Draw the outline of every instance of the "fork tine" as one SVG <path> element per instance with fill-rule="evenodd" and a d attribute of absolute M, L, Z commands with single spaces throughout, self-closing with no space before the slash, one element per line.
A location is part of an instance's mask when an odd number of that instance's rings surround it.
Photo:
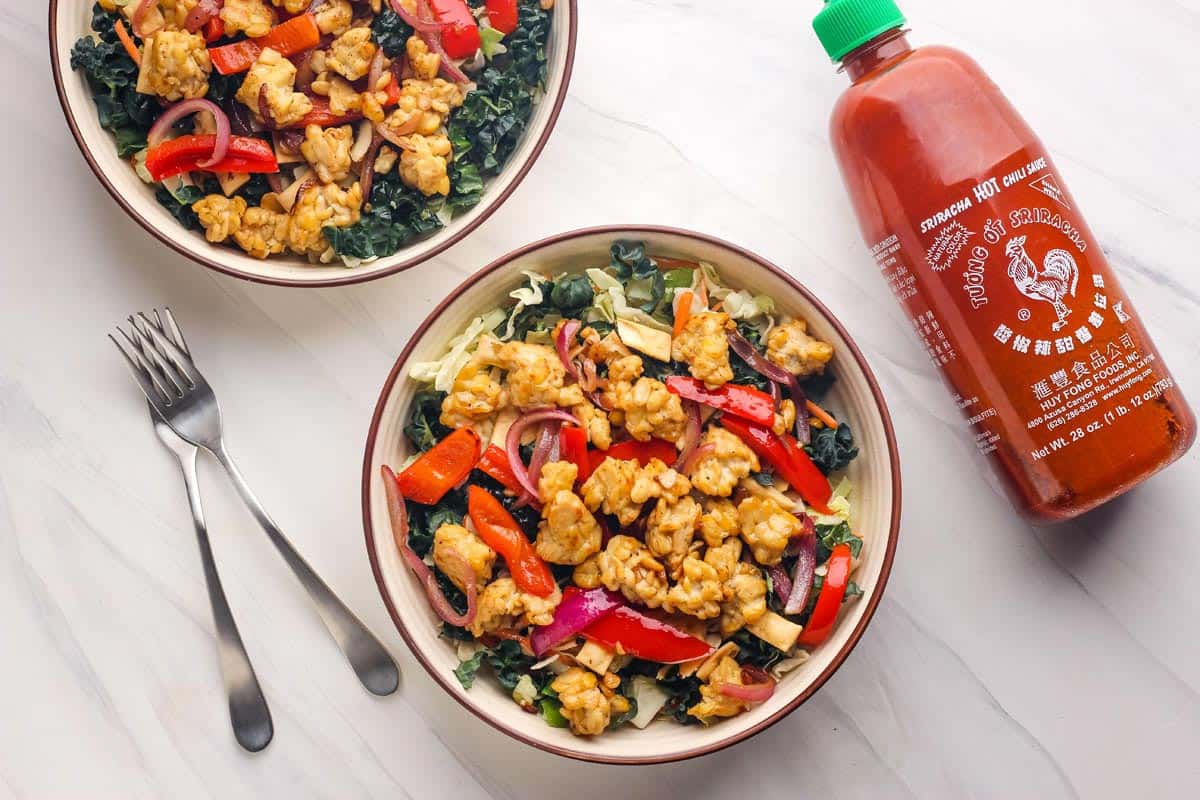
<path fill-rule="evenodd" d="M 144 313 L 139 312 L 137 318 L 143 322 L 145 327 L 144 333 L 149 335 L 152 340 L 157 351 L 170 360 L 178 371 L 186 380 L 189 386 L 195 386 L 196 382 L 195 367 L 189 355 L 181 349 L 159 328 L 154 325 Z"/>
<path fill-rule="evenodd" d="M 184 386 L 192 386 L 191 382 L 177 372 L 174 366 L 154 345 L 147 334 L 139 323 L 131 317 L 130 320 L 133 325 L 133 335 L 141 352 L 153 363 L 154 367 L 151 371 L 152 374 L 156 372 L 170 382 L 174 388 L 174 394 L 167 392 L 168 397 L 182 398 L 184 393 Z"/>
<path fill-rule="evenodd" d="M 155 318 L 159 323 L 159 327 L 163 329 L 181 350 L 190 357 L 190 350 L 182 333 L 181 329 L 169 307 L 164 307 L 161 318 L 157 309 L 155 311 Z M 162 325 L 165 318 L 166 325 Z"/>
<path fill-rule="evenodd" d="M 166 400 L 166 394 L 162 393 L 156 382 L 149 377 L 152 373 L 138 365 L 142 358 L 134 351 L 132 355 L 109 333 L 108 337 L 121 354 L 132 376 L 151 404 L 156 407 L 161 406 Z"/>
<path fill-rule="evenodd" d="M 142 345 L 134 341 L 125 330 L 118 326 L 116 329 L 129 346 L 129 352 L 114 339 L 114 343 L 118 344 L 122 352 L 137 370 L 150 381 L 153 386 L 160 394 L 166 404 L 170 405 L 175 397 L 161 381 L 155 368 L 147 356 Z"/>

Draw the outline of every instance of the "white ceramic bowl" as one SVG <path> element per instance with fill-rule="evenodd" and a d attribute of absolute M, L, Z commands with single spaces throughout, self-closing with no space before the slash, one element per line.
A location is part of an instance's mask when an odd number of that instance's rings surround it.
<path fill-rule="evenodd" d="M 217 271 L 256 282 L 293 286 L 333 286 L 366 281 L 408 269 L 437 255 L 470 233 L 489 216 L 513 193 L 546 144 L 565 100 L 574 59 L 577 27 L 577 0 L 560 0 L 556 3 L 547 48 L 549 65 L 546 90 L 520 143 L 501 173 L 488 181 L 482 202 L 430 237 L 403 248 L 394 255 L 351 269 L 336 265 L 311 265 L 304 259 L 282 254 L 265 260 L 253 259 L 236 248 L 208 243 L 201 233 L 184 229 L 154 198 L 154 188 L 141 181 L 128 163 L 117 156 L 111 135 L 102 128 L 84 76 L 70 69 L 70 52 L 77 39 L 89 31 L 94 0 L 49 0 L 49 30 L 52 67 L 59 99 L 74 137 L 90 167 L 117 203 L 150 234 L 181 254 Z"/>
<path fill-rule="evenodd" d="M 603 763 L 642 764 L 678 760 L 709 753 L 751 736 L 782 718 L 814 693 L 843 662 L 864 631 L 880 599 L 892 565 L 900 519 L 900 475 L 895 440 L 888 410 L 872 373 L 846 331 L 802 285 L 774 265 L 734 245 L 683 230 L 635 226 L 587 229 L 546 239 L 509 254 L 469 278 L 431 313 L 408 342 L 385 383 L 370 427 L 363 467 L 363 512 L 368 554 L 386 606 L 409 647 L 437 682 L 469 711 L 505 733 L 538 748 L 570 757 Z M 472 318 L 489 309 L 522 281 L 521 270 L 572 271 L 607 263 L 609 245 L 615 238 L 644 240 L 651 254 L 711 262 L 729 285 L 771 295 L 781 311 L 806 318 L 815 334 L 837 348 L 832 367 L 838 379 L 828 403 L 853 426 L 862 454 L 851 464 L 855 529 L 866 541 L 856 579 L 866 595 L 847 607 L 831 638 L 801 667 L 785 676 L 771 700 L 741 715 L 704 728 L 659 721 L 640 731 L 630 726 L 588 740 L 548 726 L 539 716 L 525 713 L 492 680 L 482 679 L 466 692 L 451 673 L 457 663 L 454 646 L 438 636 L 440 626 L 420 586 L 402 562 L 392 538 L 379 473 L 381 465 L 398 465 L 410 452 L 402 432 L 417 385 L 406 377 L 409 363 L 441 357 L 446 341 L 461 331 Z"/>

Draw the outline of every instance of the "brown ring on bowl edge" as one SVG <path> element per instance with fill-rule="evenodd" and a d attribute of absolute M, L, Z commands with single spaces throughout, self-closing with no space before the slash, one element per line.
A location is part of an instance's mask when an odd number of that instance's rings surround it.
<path fill-rule="evenodd" d="M 377 585 L 388 612 L 410 651 L 434 680 L 464 708 L 497 730 L 521 742 L 552 754 L 587 762 L 616 765 L 647 765 L 678 762 L 713 753 L 749 739 L 780 721 L 815 694 L 840 667 L 857 644 L 872 618 L 885 590 L 893 564 L 900 527 L 902 498 L 899 456 L 890 412 L 874 375 L 861 351 L 838 319 L 801 283 L 773 263 L 739 246 L 718 238 L 675 227 L 638 225 L 609 225 L 576 230 L 551 236 L 522 247 L 496 260 L 469 277 L 437 305 L 411 336 L 386 379 L 370 424 L 363 464 L 362 495 L 363 522 L 368 555 Z M 413 348 L 434 321 L 465 291 L 483 277 L 525 255 L 560 242 L 597 234 L 612 235 L 640 234 L 681 236 L 720 247 L 749 259 L 782 279 L 811 303 L 846 341 L 851 354 L 866 378 L 884 426 L 891 469 L 893 498 L 889 538 L 877 586 L 860 621 L 843 647 L 824 671 L 803 691 L 783 708 L 751 728 L 710 745 L 689 749 L 668 756 L 620 758 L 596 755 L 551 744 L 515 731 L 460 697 L 442 670 L 434 666 L 416 644 L 399 616 L 387 590 L 376 554 L 370 503 L 370 487 L 374 477 L 371 460 L 384 408 L 400 373 Z"/>
<path fill-rule="evenodd" d="M 175 252 L 214 271 L 252 282 L 271 285 L 307 288 L 333 287 L 366 282 L 402 272 L 434 258 L 469 235 L 505 203 L 522 182 L 540 156 L 554 129 L 566 97 L 573 71 L 578 31 L 578 0 L 566 0 L 570 8 L 570 21 L 562 82 L 553 104 L 547 124 L 529 157 L 517 172 L 513 180 L 479 216 L 422 257 L 409 259 L 375 273 L 355 273 L 351 271 L 344 277 L 307 281 L 262 276 L 227 267 L 212 259 L 189 251 L 153 225 L 126 200 L 103 172 L 82 135 L 65 90 L 60 56 L 57 45 L 57 11 L 60 0 L 49 0 L 49 43 L 53 77 L 59 101 L 75 142 L 92 172 L 117 204 L 149 234 Z"/>

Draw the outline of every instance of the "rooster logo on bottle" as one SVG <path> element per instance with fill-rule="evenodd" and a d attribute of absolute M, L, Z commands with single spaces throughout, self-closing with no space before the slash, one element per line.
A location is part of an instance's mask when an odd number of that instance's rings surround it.
<path fill-rule="evenodd" d="M 1061 249 L 1050 250 L 1045 256 L 1040 269 L 1024 248 L 1028 237 L 1020 236 L 1009 241 L 1006 247 L 1006 255 L 1011 259 L 1007 273 L 1020 293 L 1029 299 L 1050 303 L 1053 307 L 1058 319 L 1051 327 L 1056 333 L 1067 325 L 1067 318 L 1072 312 L 1064 302 L 1064 298 L 1075 297 L 1079 276 L 1077 264 L 1070 253 Z"/>

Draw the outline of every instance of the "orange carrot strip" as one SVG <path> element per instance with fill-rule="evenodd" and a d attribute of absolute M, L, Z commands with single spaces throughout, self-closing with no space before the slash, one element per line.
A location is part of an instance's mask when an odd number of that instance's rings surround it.
<path fill-rule="evenodd" d="M 831 429 L 837 429 L 839 424 L 835 418 L 822 408 L 811 400 L 806 400 L 806 407 L 809 413 Z"/>
<path fill-rule="evenodd" d="M 675 316 L 673 332 L 673 338 L 679 338 L 691 315 L 691 308 L 694 296 L 693 292 L 689 291 L 687 293 L 680 296 L 678 305 Z"/>
<path fill-rule="evenodd" d="M 122 21 L 118 19 L 115 23 L 114 27 L 116 35 L 134 62 L 140 67 L 141 63 L 141 54 L 132 38 L 126 29 Z"/>

